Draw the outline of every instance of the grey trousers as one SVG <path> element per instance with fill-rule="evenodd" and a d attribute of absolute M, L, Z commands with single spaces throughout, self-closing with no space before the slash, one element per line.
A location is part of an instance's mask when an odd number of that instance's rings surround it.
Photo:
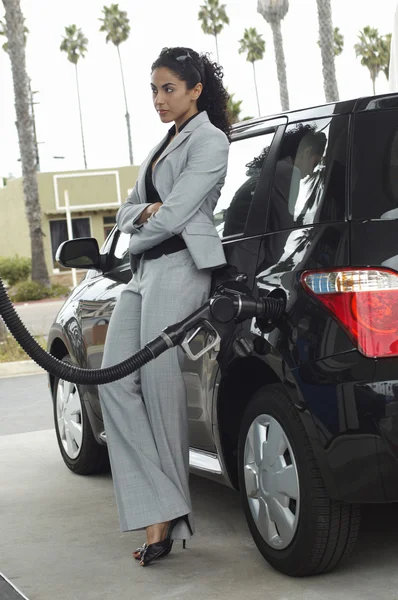
<path fill-rule="evenodd" d="M 189 448 L 186 391 L 182 371 L 184 352 L 178 347 L 169 350 L 136 372 L 116 382 L 99 386 L 99 394 L 107 439 L 115 494 L 122 531 L 141 529 L 152 524 L 168 521 L 179 516 L 191 513 L 191 504 L 188 480 L 189 474 Z M 107 332 L 102 367 L 113 365 L 129 357 L 161 332 L 167 326 L 179 321 L 201 306 L 210 296 L 211 270 L 197 270 L 188 249 L 150 260 L 141 260 L 137 271 L 120 295 L 111 317 Z M 190 535 L 186 524 L 182 522 L 174 530 L 173 539 L 188 539 Z"/>

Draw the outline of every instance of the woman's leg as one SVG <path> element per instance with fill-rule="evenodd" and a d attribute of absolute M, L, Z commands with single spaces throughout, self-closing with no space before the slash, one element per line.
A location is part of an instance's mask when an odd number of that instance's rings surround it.
<path fill-rule="evenodd" d="M 176 487 L 180 494 L 180 500 L 164 521 L 168 521 L 175 517 L 191 513 L 191 503 L 188 480 L 189 472 L 189 448 L 186 388 L 181 370 L 183 365 L 184 354 L 181 348 L 175 348 L 167 351 L 141 369 L 142 388 L 152 432 L 160 460 L 161 470 Z M 142 298 L 141 343 L 144 344 L 156 337 L 165 327 L 183 319 L 205 302 L 209 296 L 211 276 L 209 270 L 197 271 L 188 250 L 184 250 L 155 260 L 144 261 L 140 287 Z M 182 521 L 173 531 L 173 539 L 188 539 L 190 534 L 187 526 Z M 167 493 L 158 482 L 159 494 L 163 495 Z"/>
<path fill-rule="evenodd" d="M 162 472 L 161 463 L 141 391 L 140 373 L 136 372 L 118 381 L 98 387 L 106 434 L 116 499 L 122 531 L 140 529 L 152 524 L 165 521 L 178 515 L 181 506 L 186 507 L 181 501 L 180 489 Z M 120 295 L 113 312 L 108 328 L 102 365 L 104 367 L 116 364 L 134 354 L 142 345 L 140 338 L 141 316 L 141 300 L 139 274 L 136 274 Z"/>

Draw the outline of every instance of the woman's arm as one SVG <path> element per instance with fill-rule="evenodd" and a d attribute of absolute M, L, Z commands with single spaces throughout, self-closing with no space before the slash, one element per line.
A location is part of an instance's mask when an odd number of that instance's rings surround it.
<path fill-rule="evenodd" d="M 140 225 L 138 223 L 143 213 L 152 205 L 149 203 L 140 203 L 140 199 L 138 193 L 138 182 L 136 182 L 135 186 L 123 205 L 119 209 L 116 215 L 116 223 L 119 230 L 125 233 L 132 234 L 139 230 Z M 149 211 L 145 217 L 149 219 Z M 143 222 L 144 218 L 140 220 Z"/>
<path fill-rule="evenodd" d="M 194 141 L 188 151 L 188 158 L 186 166 L 175 182 L 172 190 L 156 213 L 151 216 L 142 226 L 132 238 L 130 242 L 130 251 L 134 254 L 138 254 L 181 232 L 192 217 L 200 208 L 210 192 L 226 174 L 229 148 L 229 143 L 225 135 L 219 129 L 212 136 L 208 136 L 208 130 L 204 130 L 202 136 Z"/>

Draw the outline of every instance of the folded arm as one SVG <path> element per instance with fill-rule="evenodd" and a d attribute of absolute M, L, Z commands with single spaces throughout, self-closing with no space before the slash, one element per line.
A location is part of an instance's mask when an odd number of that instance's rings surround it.
<path fill-rule="evenodd" d="M 206 199 L 209 193 L 226 174 L 229 148 L 229 143 L 226 137 L 220 134 L 211 139 L 203 138 L 202 143 L 194 142 L 188 150 L 188 159 L 184 170 L 176 180 L 172 190 L 156 213 L 152 214 L 131 239 L 130 244 L 130 251 L 134 254 L 138 254 L 181 232 Z"/>
<path fill-rule="evenodd" d="M 135 186 L 123 205 L 119 209 L 116 216 L 116 223 L 120 231 L 130 234 L 135 233 L 143 225 L 138 225 L 137 221 L 141 215 L 152 204 L 148 203 L 140 203 L 138 192 L 138 182 L 136 182 Z"/>

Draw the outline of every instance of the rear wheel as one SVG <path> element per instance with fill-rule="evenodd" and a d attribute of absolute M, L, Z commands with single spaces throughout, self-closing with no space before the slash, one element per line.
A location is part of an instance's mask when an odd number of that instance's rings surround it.
<path fill-rule="evenodd" d="M 264 557 L 275 569 L 291 576 L 306 576 L 327 572 L 334 568 L 352 552 L 359 531 L 360 517 L 360 506 L 342 503 L 331 499 L 328 495 L 311 446 L 297 410 L 290 401 L 282 385 L 270 385 L 262 388 L 254 396 L 246 410 L 241 427 L 239 443 L 239 475 L 241 495 L 247 521 L 255 543 Z"/>
<path fill-rule="evenodd" d="M 59 447 L 63 459 L 67 467 L 76 474 L 87 475 L 103 472 L 109 470 L 109 462 L 107 448 L 98 444 L 93 434 L 85 405 L 81 398 L 79 386 L 55 377 L 53 392 L 53 403 L 55 428 Z M 70 356 L 66 355 L 62 360 L 68 364 L 72 364 Z"/>

